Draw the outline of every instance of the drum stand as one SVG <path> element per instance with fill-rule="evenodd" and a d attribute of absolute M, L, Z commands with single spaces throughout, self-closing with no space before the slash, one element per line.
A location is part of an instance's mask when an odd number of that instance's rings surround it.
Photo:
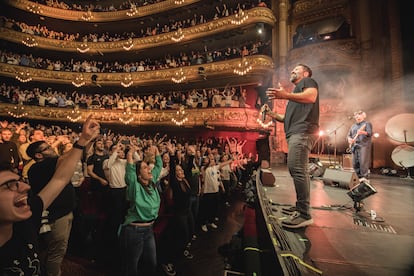
<path fill-rule="evenodd" d="M 401 167 L 405 170 L 407 171 L 407 176 L 403 178 L 405 179 L 412 180 L 414 180 L 414 178 L 412 178 L 410 172 L 410 168 L 405 167 L 402 163 L 402 161 L 399 162 Z"/>

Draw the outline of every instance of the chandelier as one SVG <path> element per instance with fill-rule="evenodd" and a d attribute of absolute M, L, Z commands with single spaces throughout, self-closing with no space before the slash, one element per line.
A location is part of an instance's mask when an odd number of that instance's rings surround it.
<path fill-rule="evenodd" d="M 82 115 L 77 106 L 75 106 L 73 110 L 66 116 L 68 120 L 72 122 L 76 122 L 80 120 L 82 117 Z"/>
<path fill-rule="evenodd" d="M 186 78 L 186 77 L 182 68 L 181 68 L 174 74 L 176 75 L 171 78 L 174 83 L 182 83 Z"/>
<path fill-rule="evenodd" d="M 79 74 L 72 83 L 74 86 L 79 88 L 80 87 L 84 85 L 85 85 L 85 83 L 84 79 L 83 74 Z"/>
<path fill-rule="evenodd" d="M 91 49 L 88 46 L 87 42 L 84 42 L 80 44 L 80 47 L 77 47 L 77 50 L 81 53 L 85 53 L 89 51 Z"/>
<path fill-rule="evenodd" d="M 28 11 L 33 13 L 35 14 L 39 14 L 43 13 L 43 11 L 39 5 L 32 3 L 28 5 L 27 8 Z"/>
<path fill-rule="evenodd" d="M 88 11 L 82 15 L 81 18 L 81 19 L 85 21 L 89 21 L 93 19 L 94 17 L 91 11 Z"/>
<path fill-rule="evenodd" d="M 174 33 L 171 38 L 174 42 L 178 42 L 182 40 L 185 37 L 183 32 L 181 28 L 178 28 L 178 30 L 174 32 Z"/>
<path fill-rule="evenodd" d="M 249 62 L 245 57 L 242 57 L 241 61 L 238 65 L 233 71 L 236 74 L 242 76 L 246 75 L 248 72 L 252 70 L 252 66 Z"/>
<path fill-rule="evenodd" d="M 134 45 L 132 38 L 130 38 L 124 43 L 123 48 L 127 51 L 128 51 L 132 49 Z"/>
<path fill-rule="evenodd" d="M 8 114 L 13 117 L 17 119 L 22 118 L 28 115 L 28 113 L 24 111 L 24 107 L 21 101 L 17 106 L 16 106 L 10 111 L 8 111 Z"/>
<path fill-rule="evenodd" d="M 180 107 L 176 114 L 176 118 L 171 118 L 171 121 L 175 123 L 178 126 L 180 126 L 184 124 L 188 121 L 188 116 L 186 115 L 185 108 L 184 106 L 180 106 Z"/>
<path fill-rule="evenodd" d="M 175 0 L 174 3 L 174 4 L 179 5 L 183 4 L 185 1 L 186 0 Z"/>
<path fill-rule="evenodd" d="M 32 77 L 31 77 L 29 72 L 27 71 L 20 71 L 22 72 L 18 72 L 17 76 L 16 74 L 16 79 L 23 83 L 24 83 L 28 82 L 32 80 Z"/>
<path fill-rule="evenodd" d="M 38 44 L 35 38 L 31 37 L 27 36 L 29 37 L 26 37 L 26 39 L 22 40 L 22 43 L 26 46 L 32 48 L 30 47 L 34 47 L 38 45 Z"/>
<path fill-rule="evenodd" d="M 231 20 L 231 23 L 235 25 L 240 25 L 245 22 L 248 18 L 248 15 L 240 8 L 236 14 L 234 15 L 234 19 Z"/>
<path fill-rule="evenodd" d="M 129 4 L 131 5 L 130 9 L 126 12 L 126 15 L 131 17 L 137 14 L 138 12 L 138 11 L 135 4 L 133 3 Z"/>
<path fill-rule="evenodd" d="M 126 125 L 130 124 L 134 119 L 134 117 L 131 111 L 130 107 L 126 108 L 125 109 L 122 113 L 123 114 L 119 117 L 119 121 Z"/>
<path fill-rule="evenodd" d="M 125 77 L 123 81 L 121 81 L 121 85 L 126 88 L 131 86 L 133 83 L 132 76 L 133 75 L 129 74 L 126 76 Z"/>

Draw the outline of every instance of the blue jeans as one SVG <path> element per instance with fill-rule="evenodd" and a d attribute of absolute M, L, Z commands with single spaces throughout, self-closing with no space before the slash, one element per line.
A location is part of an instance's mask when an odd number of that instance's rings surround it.
<path fill-rule="evenodd" d="M 156 247 L 155 240 L 152 226 L 143 227 L 130 225 L 126 225 L 122 227 L 120 235 L 121 258 L 123 273 L 126 276 L 133 275 L 155 275 L 157 266 Z"/>
<path fill-rule="evenodd" d="M 316 135 L 304 134 L 295 134 L 290 136 L 287 140 L 288 144 L 288 148 L 287 165 L 291 176 L 292 176 L 295 187 L 297 201 L 296 202 L 296 207 L 303 217 L 307 219 L 311 219 L 310 208 L 310 178 L 308 170 L 309 155 L 317 138 Z"/>
<path fill-rule="evenodd" d="M 369 170 L 371 159 L 371 146 L 370 144 L 366 146 L 359 146 L 355 147 L 355 149 L 352 155 L 352 164 L 355 171 L 358 177 L 361 178 L 363 177 L 368 178 L 369 174 Z"/>

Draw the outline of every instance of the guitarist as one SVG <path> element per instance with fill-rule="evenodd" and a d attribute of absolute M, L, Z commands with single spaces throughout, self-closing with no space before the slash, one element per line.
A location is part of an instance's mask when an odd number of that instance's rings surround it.
<path fill-rule="evenodd" d="M 351 127 L 348 132 L 347 139 L 350 146 L 351 151 L 352 155 L 352 164 L 355 171 L 361 181 L 367 181 L 369 174 L 369 169 L 371 161 L 372 130 L 372 124 L 366 121 L 366 113 L 362 111 L 354 112 L 355 123 Z"/>

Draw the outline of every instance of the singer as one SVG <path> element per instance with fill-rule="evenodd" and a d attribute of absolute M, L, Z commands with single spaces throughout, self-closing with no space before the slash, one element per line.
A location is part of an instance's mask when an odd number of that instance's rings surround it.
<path fill-rule="evenodd" d="M 299 64 L 290 72 L 290 82 L 296 86 L 291 94 L 279 83 L 279 88 L 269 88 L 266 93 L 271 100 L 278 99 L 284 99 L 288 100 L 285 115 L 269 112 L 269 115 L 278 121 L 284 123 L 284 128 L 288 146 L 287 165 L 295 186 L 296 196 L 296 205 L 290 208 L 282 208 L 282 212 L 286 213 L 290 215 L 289 219 L 282 221 L 283 226 L 289 228 L 300 228 L 312 224 L 313 220 L 310 213 L 310 179 L 308 169 L 309 154 L 317 139 L 317 135 L 319 127 L 319 102 L 318 83 L 312 78 L 312 70 L 307 66 L 303 64 Z"/>

